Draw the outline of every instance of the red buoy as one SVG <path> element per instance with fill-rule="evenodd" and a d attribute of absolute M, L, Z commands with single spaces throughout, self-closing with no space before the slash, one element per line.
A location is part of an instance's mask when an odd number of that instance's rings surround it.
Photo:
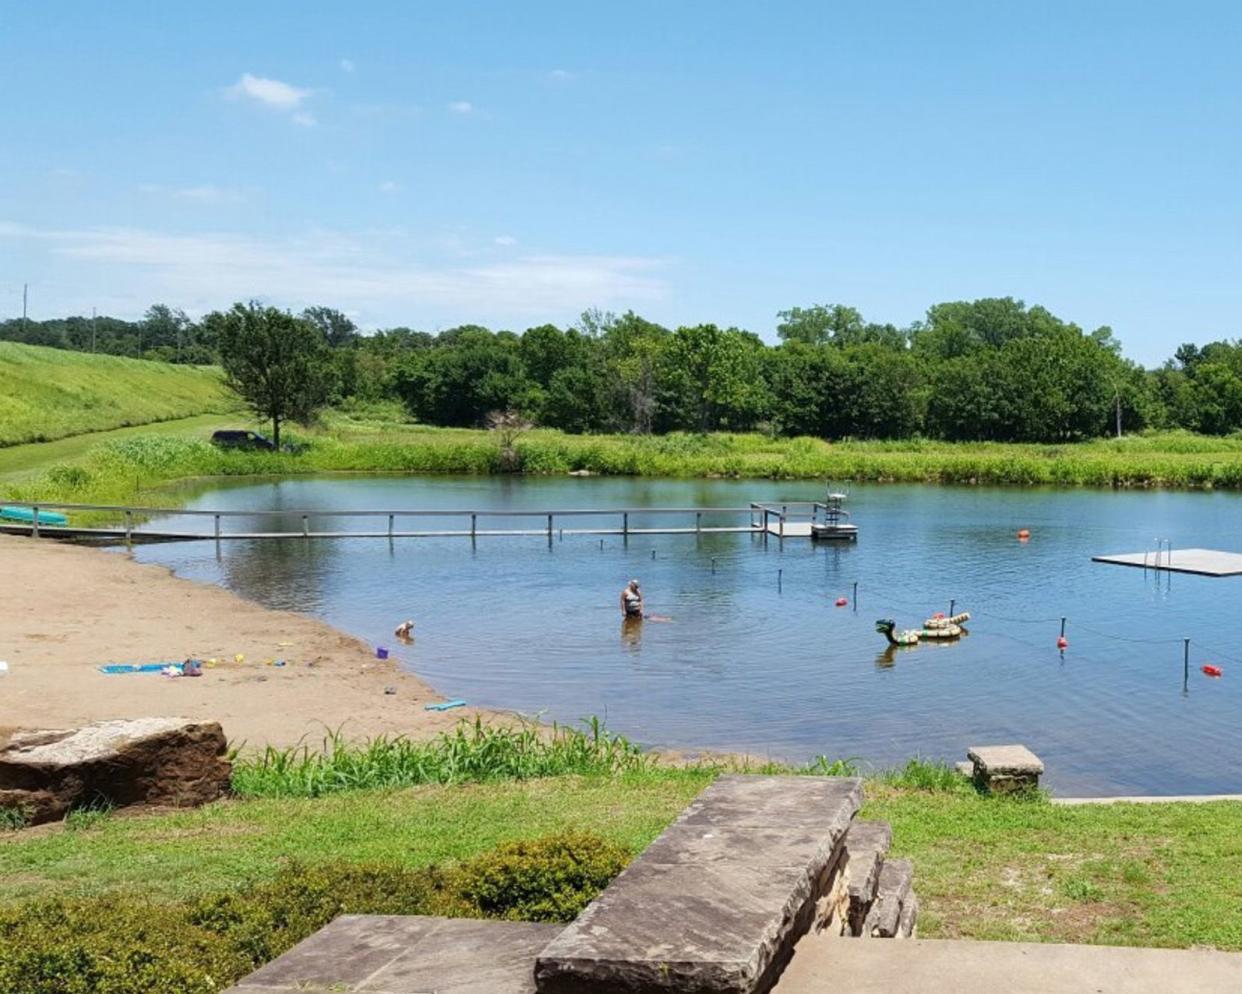
<path fill-rule="evenodd" d="M 1204 674 L 1210 677 L 1218 678 L 1223 675 L 1223 671 L 1221 667 L 1211 664 L 1204 664 L 1201 668 Z"/>
<path fill-rule="evenodd" d="M 1058 648 L 1063 650 L 1067 648 L 1069 643 L 1065 636 L 1059 636 L 1056 643 Z"/>
<path fill-rule="evenodd" d="M 849 603 L 845 597 L 840 597 L 836 599 L 835 604 L 838 607 L 844 607 Z"/>

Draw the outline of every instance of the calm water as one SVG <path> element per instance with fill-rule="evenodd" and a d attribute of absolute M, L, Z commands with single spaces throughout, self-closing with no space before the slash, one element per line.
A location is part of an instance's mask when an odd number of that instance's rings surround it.
<path fill-rule="evenodd" d="M 1046 760 L 1049 784 L 1060 793 L 1177 793 L 1242 791 L 1242 633 L 1233 627 L 1242 580 L 1168 576 L 1091 563 L 1091 554 L 1155 548 L 1156 535 L 1184 546 L 1242 549 L 1242 499 L 1219 493 L 1132 493 L 856 486 L 849 502 L 862 534 L 856 547 L 818 546 L 802 538 L 767 542 L 749 535 L 612 537 L 566 537 L 550 546 L 542 538 L 431 539 L 192 543 L 139 547 L 136 557 L 172 566 L 181 576 L 216 582 L 265 605 L 310 613 L 371 642 L 392 646 L 391 629 L 406 616 L 417 620 L 415 645 L 394 648 L 394 656 L 446 695 L 566 721 L 595 713 L 640 742 L 666 746 L 723 748 L 799 761 L 823 753 L 890 765 L 915 754 L 957 761 L 976 742 L 1024 741 Z M 217 508 L 547 508 L 653 506 L 739 506 L 756 499 L 813 499 L 823 493 L 819 484 L 715 481 L 370 477 L 296 480 L 218 489 L 195 498 L 190 506 Z M 952 600 L 976 616 L 963 642 L 888 652 L 873 623 L 882 616 L 911 628 Z M 641 577 L 649 609 L 675 619 L 623 631 L 616 600 L 630 576 Z M 1182 636 L 1192 637 L 1189 691 L 1183 694 Z M 1068 616 L 1069 649 L 1063 656 L 1055 647 L 1060 615 Z M 1224 666 L 1225 678 L 1211 681 L 1198 670 L 1205 661 Z M 832 606 L 858 582 L 858 604 Z M 1018 528 L 1031 529 L 1029 544 L 1015 539 Z"/>

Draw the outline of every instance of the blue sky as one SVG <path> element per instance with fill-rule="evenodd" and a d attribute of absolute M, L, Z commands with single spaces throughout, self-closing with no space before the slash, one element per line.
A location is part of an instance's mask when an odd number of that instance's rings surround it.
<path fill-rule="evenodd" d="M 134 317 L 157 300 L 197 313 L 254 296 L 291 309 L 319 302 L 341 308 L 366 328 L 403 324 L 431 330 L 469 321 L 517 329 L 546 320 L 568 323 L 585 307 L 636 311 L 664 323 L 734 323 L 771 339 L 778 309 L 818 302 L 853 303 L 870 319 L 907 324 L 934 301 L 1012 294 L 1089 327 L 1111 324 L 1133 358 L 1155 364 L 1182 341 L 1242 335 L 1242 3 L 670 3 L 36 3 L 0 1 L 0 318 L 20 313 L 22 283 L 29 282 L 32 317 L 91 311 Z"/>

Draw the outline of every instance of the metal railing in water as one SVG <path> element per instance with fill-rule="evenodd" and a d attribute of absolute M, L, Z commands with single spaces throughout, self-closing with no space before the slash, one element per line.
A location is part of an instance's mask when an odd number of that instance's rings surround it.
<path fill-rule="evenodd" d="M 0 508 L 0 530 L 39 537 L 119 538 L 129 542 L 136 540 L 173 541 L 244 539 L 402 537 L 459 537 L 547 535 L 550 542 L 555 534 L 588 535 L 686 534 L 754 532 L 784 538 L 788 534 L 805 535 L 827 506 L 817 501 L 751 502 L 746 507 L 642 507 L 534 510 L 524 509 L 278 509 L 222 510 L 167 508 L 163 507 L 10 501 L 3 508 L 23 508 L 31 514 L 29 520 L 6 520 Z M 300 521 L 300 528 L 293 530 L 228 531 L 225 522 L 236 519 L 280 519 Z M 385 530 L 314 530 L 312 520 L 360 519 L 386 519 Z M 166 517 L 211 518 L 211 531 L 181 531 L 149 526 L 149 519 Z M 397 524 L 409 519 L 458 519 L 464 527 L 420 530 L 400 529 Z M 480 528 L 490 519 L 528 519 L 540 519 L 539 528 Z M 123 524 L 75 526 L 58 518 L 83 513 L 98 515 Z M 556 519 L 611 519 L 612 525 L 603 527 L 556 528 Z M 704 524 L 704 516 L 736 516 L 747 515 L 747 523 L 734 525 Z M 686 525 L 645 526 L 642 519 L 675 517 L 686 518 Z M 50 513 L 58 513 L 55 523 L 47 519 Z"/>

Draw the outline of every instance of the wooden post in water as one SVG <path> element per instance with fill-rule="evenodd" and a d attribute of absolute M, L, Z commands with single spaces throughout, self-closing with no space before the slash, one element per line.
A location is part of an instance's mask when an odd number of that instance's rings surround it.
<path fill-rule="evenodd" d="M 783 569 L 778 569 L 778 593 L 782 592 Z"/>
<path fill-rule="evenodd" d="M 32 538 L 39 538 L 39 509 L 36 504 L 32 509 Z"/>
<path fill-rule="evenodd" d="M 547 516 L 547 538 L 549 546 L 551 546 L 553 542 L 553 516 L 550 512 Z"/>
<path fill-rule="evenodd" d="M 475 541 L 477 528 L 477 513 L 471 513 L 470 518 L 471 523 L 470 530 L 472 543 Z"/>
<path fill-rule="evenodd" d="M 308 538 L 309 536 L 308 516 L 304 514 L 302 517 L 302 533 L 304 538 Z"/>
<path fill-rule="evenodd" d="M 218 513 L 214 515 L 214 535 L 217 542 L 220 540 L 221 530 L 221 517 Z"/>
<path fill-rule="evenodd" d="M 857 612 L 857 595 L 858 585 L 857 580 L 853 582 L 852 598 L 851 602 L 855 613 Z"/>
<path fill-rule="evenodd" d="M 127 509 L 125 512 L 126 543 L 130 544 L 132 540 L 132 511 Z"/>
<path fill-rule="evenodd" d="M 629 527 L 628 522 L 628 512 L 623 512 L 623 522 L 622 535 L 628 540 Z"/>
<path fill-rule="evenodd" d="M 949 614 L 950 619 L 954 615 L 955 603 L 956 603 L 955 599 L 951 599 L 950 603 Z"/>
<path fill-rule="evenodd" d="M 702 511 L 696 511 L 696 533 L 701 533 L 701 527 Z"/>
<path fill-rule="evenodd" d="M 388 518 L 388 536 L 390 540 L 393 536 L 394 532 L 394 515 L 389 513 Z"/>
<path fill-rule="evenodd" d="M 1184 662 L 1183 685 L 1183 693 L 1188 692 L 1189 656 L 1190 637 L 1183 638 L 1184 646 Z"/>

